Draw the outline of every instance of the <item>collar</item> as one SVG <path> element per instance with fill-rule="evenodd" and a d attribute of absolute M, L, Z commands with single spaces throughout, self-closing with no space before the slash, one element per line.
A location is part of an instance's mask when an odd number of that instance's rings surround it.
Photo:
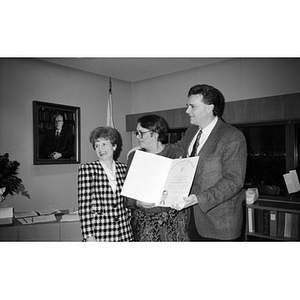
<path fill-rule="evenodd" d="M 105 163 L 99 160 L 99 161 L 105 172 L 110 180 L 116 180 L 116 165 L 114 160 L 113 159 L 112 166 L 112 170 L 111 170 L 107 167 Z"/>
<path fill-rule="evenodd" d="M 218 120 L 218 118 L 216 115 L 210 124 L 209 124 L 204 128 L 202 128 L 202 133 L 204 133 L 204 135 L 208 136 L 211 132 L 215 126 Z"/>

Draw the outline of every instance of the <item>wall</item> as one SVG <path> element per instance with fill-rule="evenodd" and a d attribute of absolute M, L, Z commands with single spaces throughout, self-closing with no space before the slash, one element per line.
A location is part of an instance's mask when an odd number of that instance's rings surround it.
<path fill-rule="evenodd" d="M 232 101 L 263 97 L 300 92 L 300 59 L 284 58 L 248 58 L 244 59 L 231 59 L 210 65 L 181 72 L 166 76 L 157 77 L 152 79 L 134 83 L 132 89 L 132 113 L 138 113 L 184 107 L 187 99 L 187 95 L 189 88 L 196 84 L 203 83 L 212 85 L 219 89 L 225 96 L 226 101 Z"/>
<path fill-rule="evenodd" d="M 18 195 L 8 196 L 6 201 L 2 205 L 14 207 L 16 212 L 53 208 L 64 209 L 77 207 L 77 179 L 78 165 L 33 165 L 33 136 L 32 113 L 32 101 L 36 100 L 81 107 L 81 162 L 93 161 L 97 159 L 88 139 L 89 134 L 92 129 L 106 124 L 106 119 L 108 92 L 108 78 L 79 71 L 33 59 L 0 59 L 0 154 L 8 152 L 12 160 L 18 160 L 20 164 L 20 177 L 31 196 L 31 200 Z M 131 113 L 131 84 L 113 79 L 113 106 L 115 127 L 120 131 L 123 138 L 123 151 L 120 158 L 121 161 L 126 161 L 126 155 L 131 146 L 131 135 L 125 132 L 125 115 Z"/>

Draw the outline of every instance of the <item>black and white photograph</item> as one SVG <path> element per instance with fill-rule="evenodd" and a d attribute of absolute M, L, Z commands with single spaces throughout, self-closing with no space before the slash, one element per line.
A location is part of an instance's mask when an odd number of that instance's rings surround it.
<path fill-rule="evenodd" d="M 299 10 L 292 3 L 223 1 L 155 1 L 148 2 L 134 1 L 55 1 L 50 4 L 34 1 L 17 1 L 1 3 L 0 92 L 0 223 L 1 283 L 0 298 L 69 299 L 213 299 L 297 299 L 300 240 L 300 92 Z"/>

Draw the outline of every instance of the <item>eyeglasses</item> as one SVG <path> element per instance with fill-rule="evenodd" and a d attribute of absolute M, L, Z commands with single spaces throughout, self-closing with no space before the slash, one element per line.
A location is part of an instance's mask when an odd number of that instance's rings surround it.
<path fill-rule="evenodd" d="M 143 139 L 145 133 L 151 132 L 151 130 L 147 130 L 149 131 L 140 132 L 142 131 L 135 131 L 134 133 L 138 139 Z"/>

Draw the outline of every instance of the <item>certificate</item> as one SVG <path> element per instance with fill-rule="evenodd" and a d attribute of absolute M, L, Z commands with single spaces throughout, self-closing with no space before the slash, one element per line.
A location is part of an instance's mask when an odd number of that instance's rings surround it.
<path fill-rule="evenodd" d="M 142 151 L 136 151 L 123 186 L 121 195 L 148 203 L 155 203 L 156 206 L 163 206 L 170 207 L 173 205 L 178 205 L 183 208 L 184 202 L 183 198 L 189 195 L 190 190 L 195 173 L 199 157 L 198 156 L 186 158 L 172 159 Z"/>

